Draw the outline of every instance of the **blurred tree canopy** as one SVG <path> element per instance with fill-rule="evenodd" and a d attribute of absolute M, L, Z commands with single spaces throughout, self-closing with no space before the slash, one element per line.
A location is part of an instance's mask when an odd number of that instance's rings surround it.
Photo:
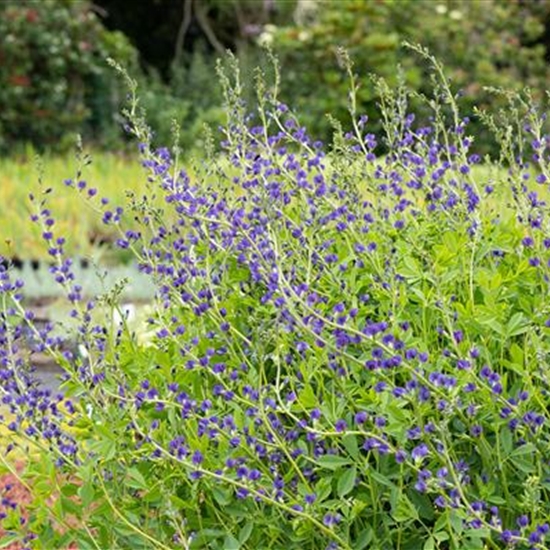
<path fill-rule="evenodd" d="M 144 65 L 156 68 L 164 79 L 170 80 L 172 65 L 199 49 L 206 52 L 214 57 L 223 55 L 227 49 L 239 52 L 254 44 L 253 38 L 259 33 L 266 24 L 284 25 L 291 24 L 296 4 L 294 0 L 135 0 L 130 11 L 127 5 L 119 0 L 95 0 L 95 6 L 100 8 L 105 26 L 109 29 L 122 31 L 129 38 L 139 51 Z"/>
<path fill-rule="evenodd" d="M 38 2 L 0 2 L 0 148 L 9 151 L 15 143 L 29 142 L 39 147 L 59 146 L 66 137 L 74 143 L 73 133 L 89 131 L 94 134 L 106 136 L 109 131 L 120 100 L 112 74 L 105 62 L 106 56 L 114 56 L 130 67 L 137 56 L 123 33 L 106 31 L 96 14 L 85 3 L 55 0 L 42 0 Z"/>
<path fill-rule="evenodd" d="M 327 132 L 325 113 L 338 113 L 344 118 L 347 77 L 337 63 L 336 49 L 343 45 L 349 52 L 357 73 L 363 77 L 363 85 L 359 91 L 359 108 L 370 115 L 374 115 L 377 99 L 375 89 L 366 76 L 372 73 L 381 76 L 391 85 L 397 85 L 397 67 L 401 65 L 407 84 L 415 91 L 430 94 L 433 90 L 426 68 L 418 57 L 402 46 L 404 40 L 426 46 L 443 65 L 456 90 L 463 90 L 462 102 L 468 112 L 474 106 L 497 108 L 498 98 L 484 90 L 485 85 L 512 89 L 529 86 L 537 99 L 544 100 L 544 89 L 550 85 L 549 47 L 548 34 L 550 26 L 550 2 L 546 0 L 345 0 L 338 2 L 304 0 L 297 5 L 293 23 L 286 26 L 266 28 L 260 39 L 270 44 L 280 57 L 284 76 L 282 84 L 285 95 L 299 113 L 306 113 L 306 124 L 322 134 Z M 474 120 L 473 130 L 482 138 L 484 132 Z"/>
<path fill-rule="evenodd" d="M 327 138 L 331 129 L 325 113 L 346 119 L 347 79 L 335 56 L 338 46 L 346 47 L 355 63 L 355 70 L 363 79 L 359 93 L 360 111 L 374 116 L 378 97 L 367 76 L 372 73 L 382 76 L 393 86 L 397 80 L 397 66 L 402 67 L 404 78 L 413 91 L 429 93 L 431 85 L 423 62 L 401 46 L 404 39 L 427 46 L 443 63 L 456 88 L 463 90 L 465 104 L 495 107 L 499 102 L 485 91 L 483 86 L 530 87 L 541 100 L 550 80 L 550 0 L 306 0 L 133 0 L 130 4 L 116 0 L 73 1 L 69 0 L 43 0 L 31 3 L 6 0 L 0 3 L 0 150 L 10 151 L 13 144 L 30 141 L 39 147 L 57 147 L 78 130 L 105 147 L 120 142 L 117 116 L 121 100 L 117 77 L 108 69 L 104 59 L 110 55 L 121 61 L 140 81 L 142 101 L 160 141 L 169 140 L 170 120 L 175 117 L 183 124 L 183 145 L 192 146 L 204 121 L 215 124 L 222 118 L 220 94 L 213 71 L 215 60 L 230 48 L 240 57 L 247 76 L 251 67 L 261 62 L 261 46 L 269 44 L 281 60 L 282 98 L 298 111 L 303 122 L 318 136 Z M 483 138 L 483 131 L 474 123 L 474 130 Z"/>

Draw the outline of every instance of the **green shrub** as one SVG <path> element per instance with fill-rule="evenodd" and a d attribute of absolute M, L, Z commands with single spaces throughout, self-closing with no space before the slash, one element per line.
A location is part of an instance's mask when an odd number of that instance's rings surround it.
<path fill-rule="evenodd" d="M 361 0 L 344 0 L 337 2 L 322 1 L 302 3 L 303 9 L 296 12 L 296 24 L 284 27 L 266 26 L 258 41 L 269 43 L 279 56 L 284 74 L 282 97 L 302 112 L 302 120 L 315 132 L 326 136 L 331 132 L 326 113 L 337 117 L 345 115 L 340 99 L 346 92 L 346 84 L 336 58 L 336 49 L 342 45 L 349 51 L 361 73 L 382 76 L 392 85 L 397 85 L 399 63 L 409 88 L 420 93 L 429 93 L 431 85 L 430 75 L 402 51 L 403 40 L 425 45 L 445 64 L 447 73 L 456 91 L 464 94 L 464 103 L 470 111 L 472 106 L 497 108 L 501 103 L 483 88 L 488 85 L 517 90 L 525 86 L 531 87 L 539 101 L 544 100 L 544 91 L 550 76 L 544 43 L 545 25 L 550 13 L 550 5 L 546 2 L 522 2 L 518 0 L 413 0 L 365 2 Z M 370 115 L 375 115 L 378 96 L 374 86 L 365 81 L 357 93 L 358 107 Z M 495 146 L 475 116 L 470 129 L 483 144 L 482 153 Z M 375 125 L 372 129 L 377 133 L 382 129 Z M 415 102 L 417 112 L 423 103 Z"/>
<path fill-rule="evenodd" d="M 133 81 L 128 125 L 137 138 L 149 190 L 144 196 L 131 197 L 126 209 L 103 201 L 80 176 L 65 183 L 67 191 L 83 195 L 108 227 L 119 232 L 118 247 L 131 252 L 157 289 L 155 311 L 137 333 L 124 322 L 119 287 L 95 301 L 84 297 L 49 204 L 52 188 L 32 197 L 33 214 L 52 259 L 52 274 L 68 295 L 74 331 L 42 324 L 23 306 L 22 284 L 4 262 L 0 263 L 0 296 L 5 307 L 0 322 L 0 386 L 10 444 L 0 457 L 2 472 L 15 471 L 14 464 L 24 451 L 27 460 L 19 476 L 33 494 L 26 513 L 3 494 L 4 545 L 16 541 L 32 548 L 64 548 L 209 549 L 479 550 L 505 548 L 545 550 L 550 547 L 550 410 L 550 279 L 549 136 L 544 129 L 545 116 L 529 96 L 507 95 L 508 113 L 482 115 L 500 147 L 500 164 L 483 167 L 441 67 L 423 51 L 435 69 L 431 125 L 416 123 L 406 104 L 411 92 L 380 86 L 387 155 L 379 156 L 365 115 L 356 110 L 357 81 L 345 55 L 340 56 L 351 80 L 349 131 L 337 133 L 332 150 L 309 136 L 296 114 L 278 100 L 273 85 L 258 80 L 258 109 L 245 105 L 238 75 L 222 74 L 228 120 L 222 139 L 223 157 L 205 147 L 194 174 L 182 170 L 177 151 L 151 147 L 149 128 L 138 112 Z M 63 396 L 41 391 L 29 368 L 28 348 L 54 356 L 66 373 Z"/>
<path fill-rule="evenodd" d="M 153 71 L 140 81 L 140 104 L 146 111 L 148 121 L 153 131 L 155 144 L 171 143 L 172 139 L 173 121 L 177 122 L 181 129 L 178 143 L 186 155 L 203 148 L 205 136 L 205 126 L 215 131 L 224 124 L 226 116 L 223 106 L 223 96 L 222 89 L 216 77 L 216 65 L 212 57 L 199 48 L 195 52 L 183 55 L 171 66 L 168 83 L 163 82 Z M 242 51 L 239 57 L 244 80 L 253 81 L 253 69 L 261 59 L 261 52 L 252 50 Z M 253 100 L 252 87 L 247 92 L 246 100 Z"/>
<path fill-rule="evenodd" d="M 139 84 L 143 91 L 140 95 L 140 103 L 145 109 L 150 125 L 154 132 L 155 142 L 159 144 L 172 142 L 173 121 L 178 123 L 181 129 L 179 143 L 186 155 L 196 147 L 201 148 L 201 140 L 204 133 L 204 125 L 217 129 L 224 121 L 224 112 L 222 106 L 222 90 L 215 76 L 215 62 L 199 49 L 192 54 L 183 56 L 171 66 L 168 84 L 164 82 L 152 72 Z"/>
<path fill-rule="evenodd" d="M 63 148 L 73 144 L 75 133 L 83 133 L 92 138 L 117 133 L 120 124 L 112 117 L 120 100 L 115 77 L 106 65 L 106 59 L 110 54 L 131 67 L 135 61 L 135 52 L 122 34 L 105 30 L 88 3 L 59 0 L 44 0 L 40 2 L 26 3 L 0 2 L 0 151 L 11 152 L 14 145 L 29 142 L 38 148 Z"/>

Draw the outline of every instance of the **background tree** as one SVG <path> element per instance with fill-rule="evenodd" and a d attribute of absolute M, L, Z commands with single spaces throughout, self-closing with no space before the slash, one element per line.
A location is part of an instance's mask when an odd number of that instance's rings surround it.
<path fill-rule="evenodd" d="M 416 94 L 431 91 L 428 74 L 416 57 L 402 47 L 403 40 L 425 45 L 444 64 L 455 88 L 462 89 L 465 112 L 473 106 L 499 108 L 498 100 L 483 88 L 489 85 L 512 89 L 529 85 L 537 99 L 544 100 L 549 79 L 550 0 L 339 0 L 134 0 L 131 8 L 117 0 L 97 0 L 93 3 L 64 0 L 45 0 L 31 4 L 0 2 L 0 150 L 9 151 L 13 145 L 29 142 L 40 148 L 59 147 L 72 142 L 77 131 L 102 148 L 120 144 L 118 82 L 104 61 L 110 55 L 121 61 L 140 82 L 140 98 L 160 142 L 169 142 L 171 121 L 174 117 L 183 125 L 182 145 L 189 150 L 198 139 L 204 122 L 217 126 L 221 118 L 221 97 L 214 71 L 215 61 L 229 48 L 240 58 L 246 80 L 251 80 L 252 67 L 262 63 L 261 45 L 270 44 L 280 59 L 282 70 L 282 99 L 297 107 L 304 123 L 318 137 L 329 138 L 332 127 L 324 115 L 329 112 L 344 121 L 346 116 L 347 79 L 337 60 L 336 51 L 339 46 L 347 48 L 361 78 L 357 107 L 364 113 L 374 115 L 378 99 L 376 89 L 366 78 L 373 72 L 395 86 L 399 65 L 407 83 Z M 475 118 L 471 128 L 490 151 L 492 144 Z M 380 125 L 373 116 L 371 131 L 379 133 Z M 422 116 L 422 106 L 418 101 L 411 107 Z"/>
<path fill-rule="evenodd" d="M 6 150 L 15 143 L 29 142 L 38 147 L 59 146 L 65 137 L 80 132 L 105 139 L 119 125 L 115 120 L 120 98 L 117 92 L 117 81 L 105 63 L 105 57 L 112 55 L 131 67 L 136 55 L 122 32 L 106 31 L 95 13 L 85 3 L 50 0 L 31 3 L 0 2 L 0 149 Z"/>

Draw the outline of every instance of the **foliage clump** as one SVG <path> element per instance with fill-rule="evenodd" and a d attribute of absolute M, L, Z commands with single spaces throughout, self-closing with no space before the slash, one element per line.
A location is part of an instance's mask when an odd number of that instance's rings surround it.
<path fill-rule="evenodd" d="M 62 2 L 55 0 L 43 0 L 39 2 L 0 2 L 0 151 L 5 151 L 17 144 L 31 143 L 39 148 L 63 146 L 58 143 L 78 131 L 94 136 L 101 135 L 105 140 L 120 124 L 112 118 L 120 99 L 115 80 L 103 62 L 107 56 L 114 56 L 129 65 L 135 61 L 135 52 L 122 33 L 108 31 L 102 26 L 96 14 L 83 2 Z"/>
<path fill-rule="evenodd" d="M 343 44 L 350 53 L 360 71 L 365 74 L 372 73 L 383 77 L 394 87 L 398 81 L 396 68 L 401 64 L 408 86 L 416 92 L 429 94 L 431 86 L 429 75 L 401 46 L 404 40 L 414 43 L 420 42 L 445 64 L 448 78 L 452 81 L 456 91 L 464 94 L 463 107 L 470 112 L 475 105 L 479 108 L 502 106 L 498 99 L 485 91 L 485 85 L 517 90 L 526 85 L 536 91 L 537 101 L 545 101 L 544 92 L 549 78 L 547 32 L 546 27 L 550 11 L 548 2 L 522 2 L 518 0 L 412 0 L 365 2 L 361 0 L 347 0 L 337 3 L 321 0 L 313 2 L 303 2 L 293 24 L 265 27 L 259 39 L 277 50 L 286 78 L 282 84 L 282 96 L 301 112 L 303 122 L 316 132 L 328 134 L 330 130 L 325 114 L 336 115 L 344 111 L 340 98 L 346 93 L 347 83 L 336 61 L 335 50 Z M 357 100 L 361 110 L 373 118 L 372 131 L 377 134 L 383 130 L 376 123 L 378 93 L 371 87 L 363 87 L 358 93 Z M 474 116 L 468 130 L 478 137 L 484 152 L 496 151 L 496 145 L 480 121 Z M 429 111 L 421 110 L 423 103 L 412 100 L 416 114 L 429 115 Z"/>
<path fill-rule="evenodd" d="M 294 112 L 278 99 L 278 72 L 270 85 L 258 74 L 256 107 L 245 104 L 237 67 L 221 72 L 228 120 L 221 143 L 225 156 L 212 155 L 211 140 L 191 173 L 182 168 L 178 149 L 152 148 L 149 129 L 139 112 L 133 80 L 127 79 L 133 97 L 127 113 L 129 131 L 136 136 L 151 191 L 122 207 L 98 196 L 80 173 L 64 183 L 96 208 L 104 223 L 120 232 L 117 246 L 130 251 L 157 287 L 156 307 L 144 333 L 131 330 L 118 305 L 119 288 L 96 301 L 83 296 L 47 202 L 51 188 L 33 197 L 34 215 L 53 261 L 52 276 L 66 290 L 77 326 L 70 349 L 53 325 L 41 326 L 25 308 L 20 283 L 2 266 L 0 291 L 5 308 L 0 331 L 1 384 L 6 424 L 14 439 L 0 459 L 7 470 L 19 448 L 28 451 L 23 480 L 34 489 L 34 501 L 25 514 L 14 504 L 2 522 L 9 541 L 23 540 L 29 547 L 64 547 L 75 541 L 80 548 L 338 548 L 423 549 L 549 548 L 549 486 L 550 222 L 548 206 L 549 158 L 545 118 L 528 96 L 505 94 L 508 111 L 482 115 L 500 146 L 500 166 L 484 166 L 441 66 L 423 49 L 415 48 L 434 70 L 431 125 L 418 124 L 409 109 L 407 88 L 392 89 L 378 80 L 387 155 L 379 156 L 368 118 L 356 109 L 357 78 L 345 53 L 339 55 L 351 83 L 349 131 L 337 126 L 332 147 L 312 139 Z M 29 350 L 51 353 L 65 369 L 64 395 L 53 395 L 37 386 L 30 369 Z M 139 229 L 125 229 L 129 217 L 139 222 Z"/>
<path fill-rule="evenodd" d="M 457 92 L 464 94 L 464 109 L 504 106 L 499 100 L 485 91 L 486 84 L 516 90 L 527 84 L 538 102 L 545 102 L 544 90 L 550 75 L 547 61 L 550 57 L 550 3 L 543 1 L 503 0 L 341 0 L 337 2 L 322 0 L 178 0 L 142 0 L 131 10 L 114 0 L 82 1 L 48 0 L 31 3 L 0 3 L 0 154 L 30 142 L 40 149 L 66 149 L 77 129 L 97 148 L 111 150 L 124 144 L 117 122 L 119 92 L 104 63 L 106 55 L 119 59 L 137 75 L 137 56 L 142 70 L 139 76 L 142 104 L 149 108 L 149 122 L 161 144 L 170 141 L 171 119 L 176 118 L 184 130 L 180 135 L 180 145 L 187 151 L 195 144 L 201 150 L 200 130 L 205 122 L 217 126 L 223 119 L 217 85 L 213 85 L 215 60 L 227 47 L 241 60 L 241 66 L 253 68 L 261 57 L 261 45 L 269 44 L 278 51 L 284 76 L 280 100 L 292 104 L 301 114 L 301 121 L 317 136 L 329 140 L 332 128 L 326 114 L 340 118 L 346 114 L 341 100 L 348 86 L 334 55 L 341 44 L 349 50 L 362 74 L 372 73 L 384 77 L 392 87 L 397 85 L 399 65 L 410 89 L 420 94 L 430 95 L 431 85 L 428 73 L 401 48 L 402 40 L 424 43 L 444 64 Z M 380 139 L 384 131 L 377 121 L 378 93 L 371 87 L 363 87 L 357 91 L 358 109 L 371 117 L 370 131 Z M 478 140 L 478 151 L 497 153 L 498 147 L 479 119 L 473 116 L 468 129 Z M 423 108 L 423 102 L 410 98 L 413 111 L 426 122 L 431 110 Z"/>

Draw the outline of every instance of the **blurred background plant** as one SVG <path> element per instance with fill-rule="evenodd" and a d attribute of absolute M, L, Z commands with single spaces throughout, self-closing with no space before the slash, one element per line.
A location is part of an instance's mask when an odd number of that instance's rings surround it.
<path fill-rule="evenodd" d="M 65 149 L 74 142 L 74 133 L 82 133 L 87 143 L 103 149 L 121 149 L 125 144 L 118 113 L 122 99 L 118 79 L 105 63 L 106 56 L 116 57 L 140 82 L 140 97 L 159 144 L 171 140 L 171 121 L 175 118 L 182 124 L 181 144 L 186 151 L 202 147 L 201 133 L 205 122 L 215 128 L 222 121 L 221 96 L 214 71 L 215 61 L 229 48 L 240 58 L 245 77 L 252 78 L 253 67 L 263 62 L 262 47 L 268 45 L 279 55 L 283 76 L 281 97 L 293 105 L 314 135 L 327 139 L 332 131 L 326 112 L 346 119 L 346 77 L 338 63 L 336 51 L 340 45 L 348 49 L 363 82 L 358 94 L 359 110 L 373 116 L 378 98 L 376 87 L 366 78 L 370 73 L 384 77 L 391 86 L 397 84 L 399 65 L 406 84 L 420 94 L 432 89 L 430 79 L 418 60 L 402 47 L 403 40 L 422 43 L 443 63 L 455 86 L 462 89 L 465 112 L 472 106 L 498 108 L 498 100 L 483 89 L 485 85 L 514 89 L 529 85 L 536 99 L 543 100 L 550 74 L 550 2 L 546 0 L 339 0 L 141 0 L 128 9 L 126 4 L 113 0 L 82 1 L 54 0 L 26 3 L 7 0 L 0 4 L 0 152 L 11 154 L 22 145 L 31 142 L 36 149 Z M 489 153 L 493 147 L 479 123 L 474 120 L 471 129 Z"/>
<path fill-rule="evenodd" d="M 0 2 L 0 148 L 5 153 L 13 153 L 13 148 L 25 143 L 30 143 L 39 149 L 51 148 L 62 149 L 74 143 L 74 136 L 77 132 L 101 141 L 104 146 L 111 146 L 113 139 L 120 134 L 116 114 L 122 100 L 116 80 L 106 66 L 105 57 L 109 55 L 118 58 L 132 69 L 137 59 L 135 51 L 126 37 L 121 32 L 107 31 L 89 4 L 62 0 L 44 0 L 40 2 Z"/>
<path fill-rule="evenodd" d="M 268 42 L 279 55 L 286 77 L 283 81 L 284 92 L 299 112 L 309 114 L 304 123 L 327 138 L 328 126 L 325 113 L 338 113 L 345 118 L 346 75 L 338 65 L 336 53 L 337 46 L 345 46 L 360 76 L 371 74 L 382 76 L 391 87 L 397 84 L 399 73 L 396 69 L 400 66 L 408 86 L 419 93 L 429 94 L 433 87 L 426 69 L 402 45 L 404 40 L 424 45 L 441 61 L 454 86 L 463 90 L 463 110 L 470 113 L 473 106 L 495 108 L 495 97 L 484 90 L 485 85 L 512 89 L 527 86 L 533 89 L 536 99 L 542 100 L 549 81 L 548 53 L 550 1 L 496 0 L 382 0 L 378 1 L 346 0 L 342 2 L 297 1 L 293 21 L 282 27 L 264 27 L 258 41 Z M 364 80 L 358 94 L 359 109 L 371 115 L 375 113 L 378 99 L 375 87 Z M 472 131 L 485 142 L 487 135 L 477 121 L 473 121 Z M 422 110 L 418 101 L 413 110 Z"/>

